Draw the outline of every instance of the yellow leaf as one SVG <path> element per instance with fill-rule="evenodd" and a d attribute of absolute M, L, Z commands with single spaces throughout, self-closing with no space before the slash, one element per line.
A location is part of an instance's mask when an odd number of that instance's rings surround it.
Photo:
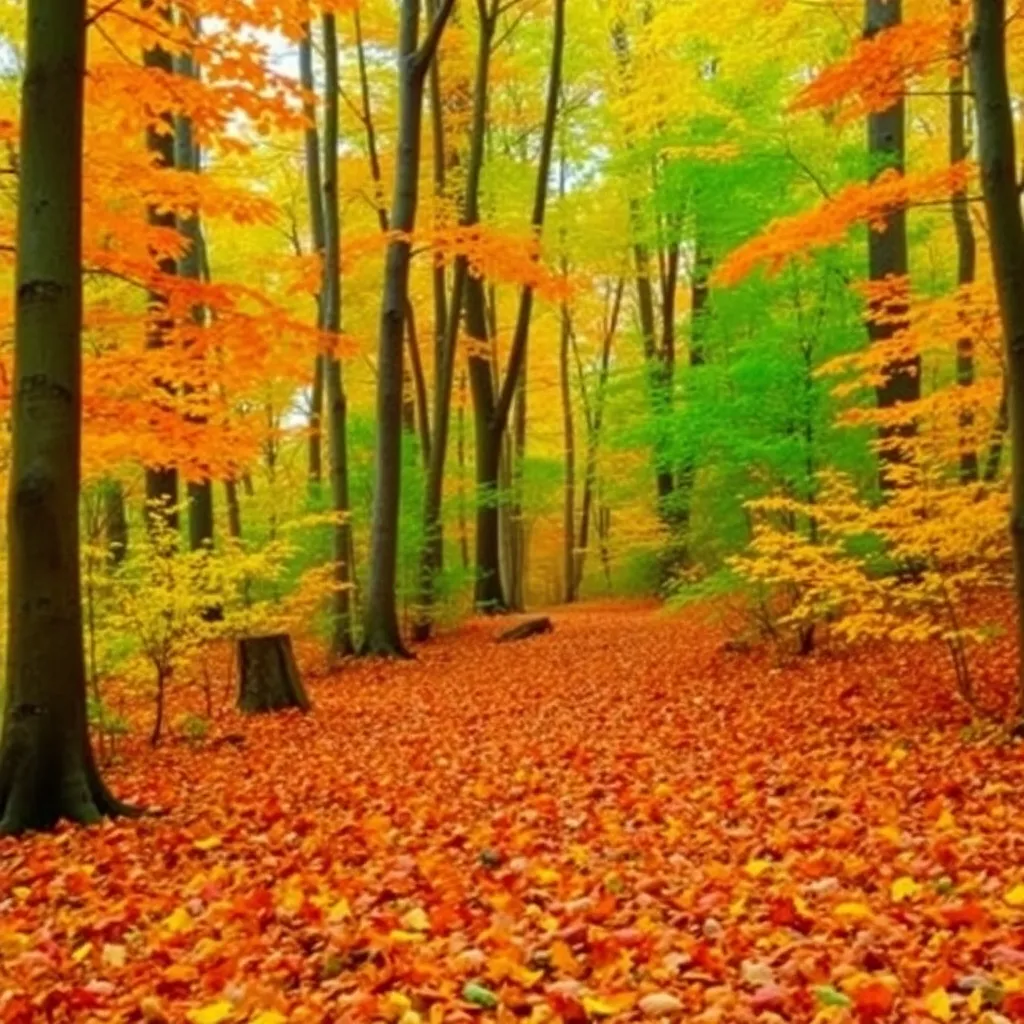
<path fill-rule="evenodd" d="M 399 944 L 411 944 L 420 943 L 425 940 L 425 936 L 421 933 L 395 929 L 390 932 L 389 936 L 392 941 Z"/>
<path fill-rule="evenodd" d="M 749 876 L 753 878 L 757 878 L 769 871 L 773 866 L 773 862 L 768 860 L 760 859 L 753 859 L 747 863 L 744 869 Z"/>
<path fill-rule="evenodd" d="M 218 836 L 214 835 L 193 843 L 194 848 L 201 851 L 209 851 L 217 848 L 222 845 L 222 839 Z"/>
<path fill-rule="evenodd" d="M 956 829 L 956 822 L 952 813 L 946 808 L 941 814 L 937 822 L 937 828 L 942 831 L 950 831 Z"/>
<path fill-rule="evenodd" d="M 837 906 L 834 911 L 837 916 L 849 920 L 862 920 L 872 916 L 871 910 L 866 904 L 855 902 L 845 902 Z"/>
<path fill-rule="evenodd" d="M 604 997 L 584 996 L 582 1000 L 583 1005 L 588 1015 L 594 1017 L 608 1017 L 628 1012 L 635 1002 L 636 996 L 632 993 L 622 993 L 622 994 Z"/>
<path fill-rule="evenodd" d="M 1012 907 L 1024 907 L 1024 884 L 1018 884 L 1008 891 L 1004 897 L 1005 902 Z"/>
<path fill-rule="evenodd" d="M 328 914 L 328 919 L 329 923 L 337 923 L 351 917 L 351 910 L 347 899 L 343 898 L 337 901 L 331 908 Z"/>
<path fill-rule="evenodd" d="M 945 1022 L 951 1021 L 952 1011 L 948 994 L 944 989 L 937 989 L 926 997 L 924 1005 L 927 1012 L 933 1019 Z"/>
<path fill-rule="evenodd" d="M 967 1007 L 969 1012 L 973 1015 L 979 1015 L 983 1008 L 984 998 L 983 990 L 980 986 L 973 989 L 967 1001 Z"/>
<path fill-rule="evenodd" d="M 891 888 L 891 897 L 893 901 L 897 903 L 914 899 L 918 894 L 920 890 L 920 886 L 911 876 L 903 876 L 893 881 Z"/>
<path fill-rule="evenodd" d="M 557 940 L 551 945 L 550 962 L 555 968 L 564 973 L 574 975 L 579 971 L 579 965 L 568 944 L 561 940 Z"/>
<path fill-rule="evenodd" d="M 193 926 L 193 919 L 185 908 L 179 907 L 170 914 L 163 922 L 163 927 L 172 933 L 177 934 L 190 930 Z"/>
<path fill-rule="evenodd" d="M 231 1003 L 225 1000 L 220 1000 L 202 1008 L 191 1011 L 187 1014 L 187 1019 L 193 1024 L 218 1024 L 229 1019 L 233 1013 L 233 1007 Z"/>
<path fill-rule="evenodd" d="M 408 912 L 402 917 L 401 922 L 404 928 L 410 931 L 422 932 L 429 931 L 431 926 L 429 917 L 422 908 L 416 907 Z"/>
<path fill-rule="evenodd" d="M 287 1024 L 287 1017 L 275 1010 L 270 1010 L 259 1013 L 249 1024 Z"/>
<path fill-rule="evenodd" d="M 533 873 L 536 880 L 543 885 L 552 885 L 556 883 L 560 880 L 560 873 L 552 868 L 542 867 L 537 867 Z"/>
<path fill-rule="evenodd" d="M 93 948 L 93 947 L 91 942 L 86 942 L 72 952 L 72 958 L 73 962 L 78 963 L 88 957 Z"/>

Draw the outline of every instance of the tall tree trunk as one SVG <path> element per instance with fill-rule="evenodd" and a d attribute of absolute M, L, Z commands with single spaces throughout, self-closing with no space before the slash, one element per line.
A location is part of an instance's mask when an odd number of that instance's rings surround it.
<path fill-rule="evenodd" d="M 465 496 L 466 492 L 466 408 L 468 400 L 468 385 L 467 374 L 463 372 L 460 379 L 460 395 L 458 411 L 457 455 L 459 479 L 458 519 L 460 551 L 463 570 L 468 570 L 470 565 L 468 519 Z"/>
<path fill-rule="evenodd" d="M 471 359 L 470 379 L 473 392 L 477 427 L 478 510 L 477 521 L 477 604 L 480 609 L 491 612 L 506 609 L 500 576 L 500 544 L 497 536 L 492 544 L 492 534 L 497 534 L 501 448 L 512 404 L 526 359 L 534 297 L 533 287 L 526 286 L 521 289 L 518 312 L 504 377 L 497 395 L 490 368 L 483 359 Z M 531 224 L 539 239 L 543 230 L 560 100 L 565 38 L 565 0 L 554 0 L 552 54 Z M 486 305 L 482 282 L 471 280 L 467 297 L 467 332 L 470 337 L 487 342 Z"/>
<path fill-rule="evenodd" d="M 905 100 L 902 96 L 887 110 L 870 114 L 867 123 L 867 142 L 872 180 L 891 167 L 904 174 L 906 159 L 906 119 Z M 869 277 L 872 282 L 882 282 L 889 278 L 905 278 L 909 268 L 906 209 L 900 208 L 885 216 L 883 230 L 869 229 Z M 920 358 L 916 358 L 893 361 L 885 369 L 886 381 L 877 388 L 877 404 L 880 409 L 889 409 L 920 400 Z M 907 460 L 902 442 L 915 433 L 914 423 L 910 421 L 899 425 L 880 427 L 880 485 L 887 490 L 894 485 L 887 468 Z M 864 37 L 869 39 L 902 23 L 902 0 L 866 0 Z M 867 325 L 871 343 L 885 343 L 902 328 L 898 319 L 887 317 L 882 324 L 872 317 Z"/>
<path fill-rule="evenodd" d="M 115 565 L 121 565 L 127 556 L 129 536 L 124 487 L 119 480 L 109 478 L 103 484 L 104 522 L 104 532 L 110 560 Z"/>
<path fill-rule="evenodd" d="M 603 424 L 606 388 L 610 367 L 611 350 L 618 327 L 626 279 L 619 278 L 612 296 L 610 311 L 605 320 L 597 392 L 592 413 L 587 412 L 588 443 L 583 495 L 581 503 L 578 550 L 575 569 L 574 592 L 578 598 L 581 589 L 589 543 L 590 527 L 597 483 L 598 456 Z M 585 412 L 589 409 L 583 368 L 577 352 L 577 364 L 582 398 Z"/>
<path fill-rule="evenodd" d="M 563 302 L 561 317 L 560 357 L 559 361 L 565 459 L 563 516 L 563 553 L 564 599 L 567 604 L 577 601 L 577 593 L 575 503 L 575 472 L 576 458 L 575 437 L 570 380 L 570 356 L 571 335 L 568 304 Z"/>
<path fill-rule="evenodd" d="M 365 612 L 364 653 L 382 656 L 408 656 L 400 635 L 396 598 L 397 563 L 401 478 L 403 359 L 403 329 L 409 297 L 410 235 L 415 226 L 418 203 L 422 113 L 426 75 L 455 0 L 444 0 L 433 18 L 425 40 L 418 48 L 420 6 L 418 0 L 402 0 L 398 70 L 399 118 L 396 167 L 390 224 L 396 235 L 388 244 L 380 321 L 378 350 L 376 474 L 373 504 L 369 585 Z"/>
<path fill-rule="evenodd" d="M 213 544 L 214 535 L 214 518 L 212 481 L 208 475 L 203 479 L 188 481 L 189 517 L 188 521 L 190 549 L 196 551 Z M 197 282 L 203 280 L 203 252 L 202 227 L 198 212 L 192 211 L 187 215 L 178 217 L 177 225 L 188 246 L 178 265 L 178 272 L 181 277 Z M 201 169 L 201 160 L 190 117 L 178 116 L 175 123 L 175 166 L 180 170 L 198 174 Z M 192 53 L 179 55 L 176 61 L 176 73 L 183 77 L 198 78 L 198 71 Z M 201 304 L 192 308 L 191 318 L 196 330 L 202 330 L 206 321 L 206 310 Z M 182 22 L 193 39 L 198 33 L 198 28 L 187 14 L 180 14 Z M 205 416 L 192 417 L 197 422 L 205 422 Z"/>
<path fill-rule="evenodd" d="M 82 297 L 82 157 L 86 35 L 86 0 L 28 0 L 25 77 L 21 100 L 20 183 L 18 210 L 12 426 L 13 456 L 8 501 L 8 606 L 7 695 L 0 746 L 0 833 L 52 828 L 62 818 L 86 824 L 123 810 L 101 781 L 88 736 L 81 589 L 79 512 L 82 396 L 81 363 Z"/>
<path fill-rule="evenodd" d="M 1024 230 L 1017 173 L 1014 117 L 1008 79 L 1006 47 L 1006 0 L 974 0 L 974 28 L 971 40 L 972 75 L 976 100 L 979 161 L 989 230 L 993 274 L 1005 340 L 1007 375 L 1009 386 L 1010 444 L 1012 461 L 1010 530 L 1012 539 L 1017 613 L 1017 634 L 1020 653 L 1024 651 Z M 1024 652 L 1018 657 L 1019 713 L 1024 712 Z"/>
<path fill-rule="evenodd" d="M 316 92 L 313 59 L 312 28 L 309 22 L 305 21 L 299 47 L 300 83 L 307 97 L 303 110 L 308 123 L 304 135 L 305 171 L 313 251 L 323 258 L 325 249 L 325 233 L 319 134 L 316 117 L 316 108 L 312 98 Z M 309 418 L 308 476 L 312 490 L 318 491 L 323 480 L 322 431 L 325 356 L 318 354 L 314 360 L 313 377 Z M 324 319 L 322 284 L 317 299 L 317 326 L 322 328 Z"/>
<path fill-rule="evenodd" d="M 467 296 L 469 273 L 468 258 L 459 255 L 454 265 L 450 303 L 446 301 L 444 289 L 445 279 L 443 268 L 434 267 L 435 332 L 443 320 L 443 336 L 437 338 L 434 407 L 434 429 L 425 492 L 424 523 L 424 546 L 421 556 L 419 593 L 413 634 L 417 642 L 427 640 L 432 632 L 435 578 L 441 568 L 443 548 L 442 518 L 443 491 L 450 422 L 452 392 L 459 329 Z M 480 37 L 475 76 L 466 184 L 461 224 L 467 228 L 479 223 L 479 189 L 484 157 L 488 89 L 493 19 L 480 3 Z M 432 71 L 431 98 L 434 114 L 434 185 L 436 194 L 443 194 L 445 175 L 443 130 L 441 124 L 439 75 Z M 464 409 L 460 408 L 460 431 L 463 427 Z M 463 528 L 460 534 L 464 547 L 467 538 Z M 464 459 L 464 448 L 460 447 L 460 459 Z M 440 163 L 437 150 L 439 144 L 441 148 Z M 474 322 L 479 329 L 479 315 Z M 471 332 L 467 317 L 467 334 Z M 471 356 L 470 365 L 478 361 Z M 460 446 L 465 443 L 460 433 Z"/>
<path fill-rule="evenodd" d="M 335 351 L 323 356 L 325 394 L 330 452 L 330 473 L 332 510 L 337 519 L 332 529 L 333 589 L 331 604 L 331 656 L 338 659 L 355 651 L 351 610 L 352 588 L 351 558 L 353 549 L 351 532 L 347 441 L 347 400 L 342 379 L 341 362 Z M 338 52 L 335 15 L 326 13 L 322 17 L 325 69 L 324 92 L 323 215 L 325 249 L 323 286 L 321 292 L 324 330 L 338 339 L 342 329 L 341 233 L 338 170 L 339 113 L 338 104 Z"/>
<path fill-rule="evenodd" d="M 170 527 L 177 532 L 179 525 L 179 486 L 177 470 L 173 465 L 148 465 L 145 472 L 145 489 L 148 515 L 156 508 L 160 509 Z M 173 169 L 175 161 L 174 117 L 166 111 L 149 111 L 149 118 L 163 123 L 160 129 L 156 124 L 147 124 L 146 145 L 148 150 L 154 157 L 156 167 L 160 169 Z M 166 296 L 152 291 L 149 296 L 152 320 L 147 339 L 147 348 L 158 349 L 164 346 L 169 323 L 155 315 L 166 306 Z M 174 73 L 173 55 L 158 42 L 143 53 L 143 66 L 170 75 Z M 173 230 L 177 226 L 175 213 L 151 204 L 148 210 L 148 221 L 153 226 Z M 173 18 L 170 2 L 161 4 L 158 0 L 142 0 L 140 9 L 144 12 L 154 11 L 170 28 Z M 164 258 L 159 261 L 159 270 L 165 274 L 175 274 L 176 266 L 174 259 Z"/>
<path fill-rule="evenodd" d="M 241 511 L 238 493 L 238 486 L 235 477 L 230 477 L 224 481 L 225 499 L 228 521 L 228 532 L 230 537 L 237 540 L 242 537 Z"/>
<path fill-rule="evenodd" d="M 969 209 L 969 200 L 966 187 L 953 196 L 952 209 L 958 256 L 957 283 L 961 289 L 974 283 L 976 276 L 977 246 Z M 949 81 L 950 161 L 954 166 L 970 158 L 970 149 L 967 134 L 965 79 L 964 70 L 958 57 L 957 62 Z M 969 408 L 965 408 L 960 418 L 961 427 L 965 436 L 960 456 L 960 479 L 964 484 L 977 482 L 979 473 L 978 453 L 969 435 L 975 418 Z M 975 381 L 974 351 L 969 327 L 965 322 L 963 334 L 957 339 L 956 349 L 958 386 L 969 390 Z M 955 25 L 951 40 L 953 54 L 962 52 L 964 40 L 958 17 L 961 7 L 961 0 L 950 0 Z"/>

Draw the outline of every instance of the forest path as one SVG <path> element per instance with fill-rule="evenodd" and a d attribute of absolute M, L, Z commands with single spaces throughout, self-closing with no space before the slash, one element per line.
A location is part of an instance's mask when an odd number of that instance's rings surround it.
<path fill-rule="evenodd" d="M 778 670 L 766 653 L 729 654 L 706 608 L 670 615 L 643 605 L 554 609 L 555 633 L 518 644 L 494 644 L 503 622 L 477 620 L 424 648 L 414 663 L 356 663 L 310 686 L 315 712 L 246 719 L 225 711 L 204 743 L 172 743 L 152 754 L 133 744 L 110 780 L 121 795 L 168 809 L 168 816 L 0 843 L 0 1021 L 35 1021 L 49 997 L 56 1021 L 134 1021 L 145 1007 L 151 1021 L 284 1021 L 521 1019 L 573 1021 L 680 1014 L 701 1021 L 810 1020 L 828 1003 L 838 1021 L 848 999 L 866 1020 L 893 1001 L 893 1019 L 911 1020 L 915 1007 L 972 1018 L 956 980 L 974 974 L 1011 986 L 1024 979 L 1024 767 L 1019 748 L 966 742 L 941 650 L 876 647 L 869 656 L 820 657 Z"/>

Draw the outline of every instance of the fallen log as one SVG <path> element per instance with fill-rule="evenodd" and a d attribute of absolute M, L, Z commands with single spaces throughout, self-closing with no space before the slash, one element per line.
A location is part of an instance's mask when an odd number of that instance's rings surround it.
<path fill-rule="evenodd" d="M 550 618 L 544 616 L 527 619 L 503 631 L 496 639 L 500 643 L 521 641 L 536 636 L 553 632 L 554 627 Z"/>

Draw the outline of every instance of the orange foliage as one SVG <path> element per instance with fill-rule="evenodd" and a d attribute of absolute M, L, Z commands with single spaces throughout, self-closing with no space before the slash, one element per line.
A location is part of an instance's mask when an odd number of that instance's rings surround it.
<path fill-rule="evenodd" d="M 867 223 L 873 230 L 884 228 L 885 216 L 894 210 L 918 203 L 927 203 L 945 200 L 967 188 L 973 173 L 970 164 L 962 163 L 949 168 L 904 175 L 893 169 L 883 172 L 873 182 L 849 185 L 810 211 L 773 221 L 761 234 L 730 253 L 717 269 L 715 280 L 724 285 L 735 284 L 759 267 L 764 267 L 768 273 L 778 272 L 786 262 L 812 249 L 836 245 L 844 241 L 850 229 L 860 223 Z"/>
<path fill-rule="evenodd" d="M 670 1016 L 705 1024 L 781 1019 L 910 1020 L 949 1004 L 969 1020 L 972 1006 L 1021 984 L 1024 909 L 1013 821 L 1024 813 L 1019 761 L 994 744 L 972 742 L 960 732 L 967 720 L 941 675 L 939 645 L 887 643 L 779 670 L 765 656 L 728 654 L 720 631 L 699 611 L 672 618 L 642 608 L 601 607 L 555 614 L 556 633 L 522 645 L 493 645 L 491 624 L 475 624 L 424 649 L 418 662 L 393 666 L 357 664 L 311 687 L 314 713 L 248 720 L 222 708 L 231 689 L 216 672 L 217 717 L 208 736 L 144 752 L 142 735 L 122 741 L 122 763 L 110 773 L 118 790 L 168 815 L 0 842 L 0 1019 L 6 1024 L 149 1021 L 318 1024 L 325 1021 L 632 1021 Z M 1009 645 L 999 640 L 986 651 L 981 681 L 1008 676 Z M 197 709 L 198 692 L 172 694 L 172 719 Z"/>

